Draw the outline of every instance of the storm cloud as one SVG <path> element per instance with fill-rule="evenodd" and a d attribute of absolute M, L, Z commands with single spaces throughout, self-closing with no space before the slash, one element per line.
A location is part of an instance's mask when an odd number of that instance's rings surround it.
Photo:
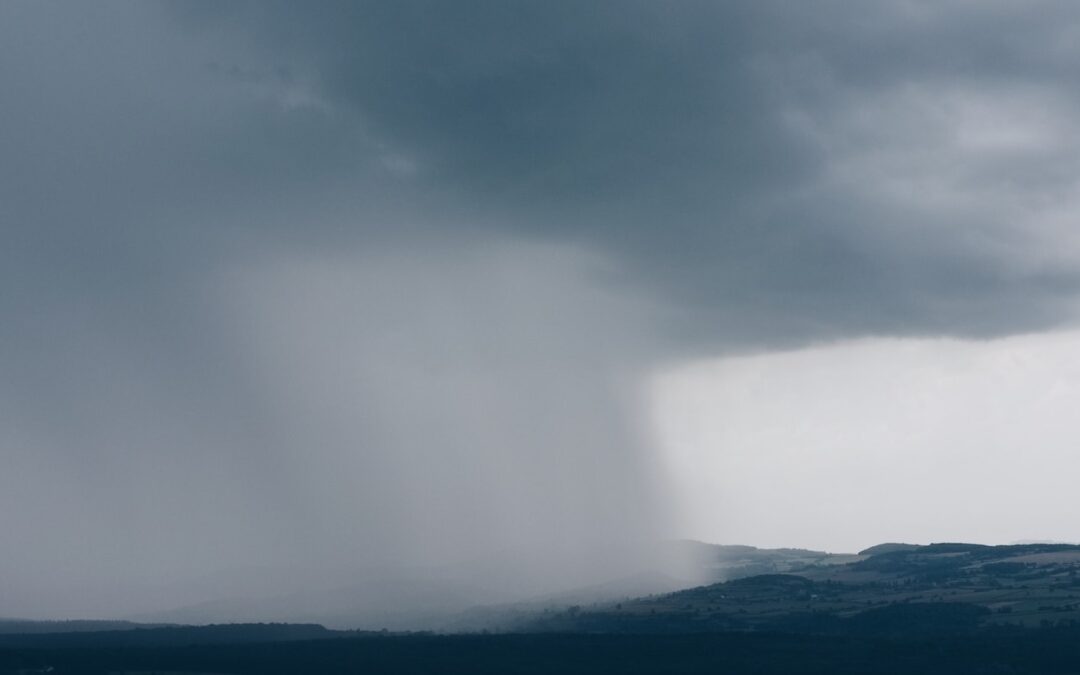
<path fill-rule="evenodd" d="M 685 320 L 708 342 L 792 342 L 862 333 L 954 333 L 986 336 L 1059 323 L 1078 281 L 1058 237 L 1067 226 L 1076 174 L 1072 51 L 1075 11 L 1060 2 L 1022 8 L 1009 4 L 897 3 L 858 8 L 840 3 L 765 3 L 719 3 L 469 4 L 326 4 L 314 9 L 287 3 L 179 8 L 192 29 L 227 31 L 318 99 L 353 122 L 424 188 L 449 194 L 472 221 L 505 232 L 577 242 L 615 256 L 626 268 L 625 281 L 688 310 Z"/>
<path fill-rule="evenodd" d="M 326 2 L 6 3 L 0 6 L 0 400 L 4 574 L 29 591 L 5 590 L 12 613 L 148 611 L 160 605 L 119 602 L 113 588 L 252 564 L 365 566 L 417 560 L 442 564 L 511 550 L 571 560 L 584 584 L 618 552 L 630 561 L 668 531 L 664 479 L 648 446 L 639 396 L 648 371 L 693 356 L 770 350 L 865 336 L 993 337 L 1072 325 L 1080 281 L 1073 217 L 1079 193 L 1078 11 L 1069 3 L 892 2 L 870 5 L 823 3 Z"/>

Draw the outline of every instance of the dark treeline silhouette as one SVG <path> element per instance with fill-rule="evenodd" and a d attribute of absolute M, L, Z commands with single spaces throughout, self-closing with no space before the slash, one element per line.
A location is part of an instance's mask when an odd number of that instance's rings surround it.
<path fill-rule="evenodd" d="M 338 637 L 354 636 L 358 633 L 347 631 L 333 631 L 317 624 L 298 624 L 271 623 L 267 624 L 227 624 L 203 626 L 141 627 L 124 630 L 117 630 L 50 633 L 0 634 L 0 647 L 63 648 L 88 647 L 160 647 L 217 644 L 266 643 L 324 639 Z"/>
<path fill-rule="evenodd" d="M 1075 629 L 1048 629 L 965 636 L 946 636 L 911 639 L 847 636 L 825 636 L 773 633 L 740 633 L 655 635 L 523 634 L 457 636 L 377 636 L 311 641 L 175 647 L 25 648 L 0 650 L 0 673 L 48 671 L 58 675 L 101 675 L 124 672 L 231 673 L 237 675 L 270 675 L 290 673 L 348 674 L 493 673 L 507 674 L 594 673 L 819 673 L 933 674 L 938 673 L 1073 673 L 1080 662 L 1080 632 Z"/>

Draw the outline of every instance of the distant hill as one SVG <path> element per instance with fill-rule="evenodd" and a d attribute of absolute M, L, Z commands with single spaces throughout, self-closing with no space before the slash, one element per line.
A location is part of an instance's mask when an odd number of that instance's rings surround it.
<path fill-rule="evenodd" d="M 0 635 L 7 634 L 73 633 L 84 632 L 119 631 L 141 628 L 153 628 L 166 627 L 173 624 L 155 623 L 140 623 L 128 621 L 94 620 L 54 620 L 0 619 Z"/>
<path fill-rule="evenodd" d="M 0 648 L 31 647 L 69 648 L 74 647 L 151 647 L 284 642 L 323 639 L 357 635 L 353 632 L 331 631 L 318 624 L 223 624 L 202 626 L 177 626 L 154 628 L 140 627 L 116 630 L 100 631 L 8 633 L 0 635 Z"/>
<path fill-rule="evenodd" d="M 225 600 L 162 613 L 154 618 L 170 622 L 150 624 L 100 621 L 42 622 L 0 621 L 0 645 L 5 634 L 64 634 L 67 642 L 79 644 L 82 633 L 117 633 L 107 641 L 262 640 L 315 639 L 339 634 L 323 627 L 460 632 L 498 631 L 681 632 L 728 630 L 790 630 L 829 633 L 935 626 L 935 630 L 970 630 L 990 627 L 1080 624 L 1080 545 L 1043 543 L 997 546 L 950 542 L 921 545 L 886 542 L 851 555 L 792 548 L 772 549 L 682 541 L 670 545 L 687 578 L 653 570 L 603 583 L 494 604 L 468 586 L 438 582 L 410 584 L 405 577 L 390 583 L 248 600 Z M 231 622 L 247 627 L 177 625 Z"/>
<path fill-rule="evenodd" d="M 1080 546 L 1055 544 L 992 546 L 958 543 L 940 543 L 923 546 L 887 544 L 874 547 L 842 564 L 807 564 L 796 572 L 762 574 L 620 603 L 575 608 L 534 620 L 529 630 L 605 632 L 690 632 L 772 630 L 828 634 L 891 634 L 954 633 L 988 629 L 1080 626 Z M 752 550 L 737 555 L 758 555 Z"/>
<path fill-rule="evenodd" d="M 863 556 L 871 556 L 883 553 L 890 553 L 900 551 L 910 551 L 918 548 L 918 545 L 901 543 L 884 543 L 870 547 L 859 552 L 858 555 Z"/>

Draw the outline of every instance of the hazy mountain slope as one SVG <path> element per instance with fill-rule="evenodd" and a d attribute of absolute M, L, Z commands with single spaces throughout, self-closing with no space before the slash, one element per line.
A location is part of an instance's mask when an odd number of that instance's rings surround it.
<path fill-rule="evenodd" d="M 538 630 L 634 631 L 794 630 L 800 632 L 876 632 L 964 631 L 997 626 L 1038 627 L 1080 624 L 1080 546 L 1039 544 L 1031 545 L 989 546 L 950 543 L 906 548 L 882 547 L 877 554 L 857 557 L 851 562 L 835 565 L 809 565 L 796 573 L 757 575 L 632 601 L 567 611 L 538 619 L 530 628 Z"/>
<path fill-rule="evenodd" d="M 295 569 L 283 574 L 271 568 L 250 568 L 239 574 L 223 574 L 206 581 L 191 596 L 210 598 L 181 607 L 168 607 L 130 617 L 135 620 L 190 624 L 233 622 L 314 622 L 341 629 L 389 630 L 496 630 L 512 628 L 539 612 L 561 611 L 572 606 L 590 605 L 670 592 L 710 582 L 734 579 L 757 574 L 801 570 L 817 565 L 837 565 L 859 557 L 798 549 L 760 549 L 750 546 L 716 545 L 693 541 L 673 541 L 658 547 L 655 568 L 589 583 L 523 587 L 509 582 L 515 577 L 505 572 L 515 559 L 498 557 L 464 566 L 450 566 L 432 569 L 364 571 L 362 584 L 350 580 L 346 571 L 338 570 L 320 577 L 317 573 L 299 574 Z M 275 584 L 277 579 L 292 579 L 294 586 Z M 306 579 L 302 586 L 295 585 L 296 578 Z M 224 582 L 239 577 L 235 586 Z"/>

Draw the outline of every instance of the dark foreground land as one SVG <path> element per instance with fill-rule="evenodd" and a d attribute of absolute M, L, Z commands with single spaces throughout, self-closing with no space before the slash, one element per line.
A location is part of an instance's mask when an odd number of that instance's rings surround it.
<path fill-rule="evenodd" d="M 56 674 L 157 673 L 307 674 L 366 673 L 393 674 L 446 673 L 761 673 L 873 673 L 910 675 L 917 673 L 1080 673 L 1080 631 L 1073 629 L 1040 629 L 1010 634 L 916 638 L 893 638 L 757 633 L 713 633 L 650 635 L 515 634 L 483 636 L 382 636 L 310 641 L 174 647 L 130 647 L 5 649 L 0 654 L 0 673 L 52 672 Z"/>
<path fill-rule="evenodd" d="M 788 555 L 774 571 L 663 595 L 539 611 L 504 627 L 505 634 L 440 635 L 367 633 L 329 630 L 317 625 L 272 624 L 138 627 L 60 623 L 49 633 L 34 626 L 0 625 L 0 673 L 109 674 L 247 674 L 592 673 L 884 673 L 1080 674 L 1080 547 L 1063 545 L 985 546 L 937 543 L 929 546 L 882 545 L 838 563 L 834 559 L 793 564 Z"/>

